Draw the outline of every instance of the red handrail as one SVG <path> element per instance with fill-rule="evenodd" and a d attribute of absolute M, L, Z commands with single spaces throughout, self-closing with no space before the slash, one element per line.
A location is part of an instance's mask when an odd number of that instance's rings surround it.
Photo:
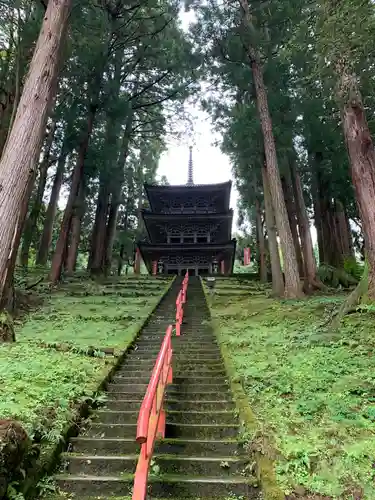
<path fill-rule="evenodd" d="M 133 493 L 132 500 L 145 500 L 147 492 L 147 482 L 149 469 L 156 438 L 163 438 L 165 434 L 166 416 L 163 404 L 166 386 L 172 382 L 172 347 L 171 343 L 172 327 L 171 324 L 167 330 L 159 353 L 153 370 L 146 394 L 142 403 L 138 419 L 136 440 L 141 446 L 141 450 L 136 470 Z"/>
<path fill-rule="evenodd" d="M 141 450 L 135 474 L 134 486 L 132 500 L 145 500 L 147 492 L 147 479 L 155 442 L 157 438 L 164 438 L 165 434 L 166 418 L 166 414 L 163 405 L 166 387 L 167 385 L 172 383 L 172 346 L 171 342 L 172 330 L 171 324 L 167 330 L 153 370 L 149 384 L 139 412 L 137 427 L 137 433 L 136 440 L 141 446 Z M 182 285 L 176 300 L 176 335 L 179 336 L 181 332 L 181 326 L 183 318 L 183 305 L 186 301 L 186 295 L 189 278 L 188 272 L 186 272 Z"/>

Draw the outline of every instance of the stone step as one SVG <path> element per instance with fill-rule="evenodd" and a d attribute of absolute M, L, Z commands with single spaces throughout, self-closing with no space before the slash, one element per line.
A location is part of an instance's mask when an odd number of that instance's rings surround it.
<path fill-rule="evenodd" d="M 250 500 L 260 498 L 258 489 L 253 478 L 247 478 L 240 476 L 221 478 L 178 476 L 167 476 L 161 477 L 149 477 L 148 493 L 152 498 L 167 499 L 189 498 L 193 499 L 202 498 L 206 500 L 225 500 L 236 495 Z M 107 499 L 111 496 L 118 496 L 122 498 L 127 495 L 131 495 L 134 479 L 133 475 L 109 476 L 88 476 L 59 474 L 55 476 L 57 484 L 60 489 L 81 499 L 89 497 L 97 499 Z"/>
<path fill-rule="evenodd" d="M 166 398 L 165 402 L 165 407 L 166 409 L 182 411 L 185 410 L 189 411 L 193 410 L 197 411 L 224 410 L 235 410 L 235 405 L 233 401 L 229 399 L 214 401 L 185 400 L 174 400 Z M 132 410 L 137 411 L 140 409 L 143 399 L 139 398 L 138 400 L 132 399 L 124 400 L 116 399 L 106 400 L 104 408 L 113 411 L 130 411 Z"/>
<path fill-rule="evenodd" d="M 216 454 L 226 456 L 238 455 L 244 452 L 243 446 L 235 439 L 218 440 L 212 439 L 169 439 L 168 438 L 155 442 L 155 453 L 164 454 L 192 455 L 197 456 L 206 456 L 209 454 Z M 127 438 L 93 438 L 80 436 L 71 439 L 70 451 L 75 453 L 94 454 L 128 454 L 139 453 L 140 447 L 133 437 Z"/>
<path fill-rule="evenodd" d="M 184 457 L 177 455 L 171 455 L 167 456 L 153 453 L 153 463 L 158 466 L 158 474 L 162 475 L 166 474 L 199 475 L 221 478 L 245 473 L 248 460 L 244 457 L 219 456 L 211 457 Z M 125 473 L 134 474 L 139 455 L 138 454 L 126 455 L 77 455 L 70 453 L 65 453 L 61 455 L 62 461 L 61 472 L 72 474 L 76 474 L 92 476 L 103 476 L 124 474 Z"/>
<path fill-rule="evenodd" d="M 148 383 L 132 384 L 133 383 L 125 384 L 115 382 L 108 384 L 108 392 L 112 394 L 118 392 L 137 393 L 141 393 L 145 394 L 146 390 L 148 386 Z M 175 392 L 186 393 L 195 393 L 198 389 L 197 385 L 192 379 L 190 385 L 186 379 L 183 385 L 173 385 L 168 386 L 167 391 L 169 393 Z M 215 381 L 212 383 L 199 384 L 199 391 L 205 392 L 220 393 L 228 390 L 229 389 L 228 385 L 224 382 L 221 384 L 215 383 Z"/>
<path fill-rule="evenodd" d="M 225 384 L 227 379 L 224 370 L 219 372 L 213 371 L 212 373 L 208 372 L 197 372 L 196 375 L 193 371 L 181 373 L 173 371 L 173 383 L 176 385 L 191 383 L 196 384 L 214 384 L 216 385 Z M 119 373 L 112 378 L 112 383 L 129 384 L 139 383 L 142 384 L 149 384 L 151 372 L 141 374 L 140 372 L 129 373 L 131 372 L 122 373 L 116 372 Z"/>
<path fill-rule="evenodd" d="M 189 411 L 167 410 L 167 421 L 171 423 L 186 423 L 203 424 L 207 423 L 228 424 L 235 423 L 237 420 L 233 411 L 227 410 L 195 411 Z M 97 423 L 113 424 L 117 424 L 137 422 L 139 412 L 134 410 L 115 411 L 107 409 L 102 409 L 95 412 L 92 417 L 92 420 Z"/>
<path fill-rule="evenodd" d="M 226 373 L 223 365 L 214 366 L 194 365 L 188 365 L 182 368 L 179 363 L 172 365 L 174 376 L 178 378 L 185 377 L 190 377 L 195 374 L 199 377 L 225 377 Z M 154 365 L 150 364 L 150 366 L 141 368 L 139 366 L 125 366 L 116 372 L 116 376 L 121 377 L 140 377 L 147 376 L 149 379 Z"/>
<path fill-rule="evenodd" d="M 223 424 L 193 424 L 169 423 L 167 420 L 166 431 L 166 438 L 193 438 L 197 439 L 202 438 L 227 439 L 236 437 L 239 431 L 239 425 L 235 424 L 221 425 Z M 136 437 L 136 423 L 122 424 L 111 424 L 97 423 L 93 422 L 85 435 L 89 437 L 104 438 Z"/>

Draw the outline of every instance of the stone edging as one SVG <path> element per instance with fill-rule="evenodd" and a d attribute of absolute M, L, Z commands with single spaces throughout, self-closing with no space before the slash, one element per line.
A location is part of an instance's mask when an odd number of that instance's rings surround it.
<path fill-rule="evenodd" d="M 239 413 L 240 420 L 244 423 L 245 428 L 255 433 L 259 431 L 259 426 L 256 418 L 252 410 L 245 392 L 241 383 L 236 380 L 236 376 L 235 369 L 231 360 L 228 348 L 220 339 L 220 326 L 216 320 L 212 318 L 210 307 L 210 298 L 201 277 L 201 282 L 204 294 L 210 313 L 210 320 L 213 332 L 218 342 L 224 362 L 226 372 L 229 378 L 231 389 L 236 406 Z M 264 500 L 285 500 L 285 495 L 277 484 L 275 474 L 273 460 L 257 450 L 254 454 L 257 466 L 257 473 L 263 495 Z"/>
<path fill-rule="evenodd" d="M 52 473 L 55 468 L 61 453 L 63 452 L 71 438 L 77 435 L 82 419 L 88 415 L 93 406 L 91 401 L 87 400 L 77 407 L 77 414 L 73 421 L 67 425 L 59 442 L 53 445 L 49 444 L 42 444 L 39 456 L 25 472 L 25 479 L 19 487 L 24 496 L 29 499 L 34 498 L 37 493 L 37 485 L 41 478 Z M 136 340 L 143 329 L 148 323 L 151 316 L 156 310 L 172 286 L 176 277 L 167 284 L 160 298 L 146 318 L 139 322 L 133 334 L 133 338 L 129 341 L 128 345 L 124 348 L 122 353 L 110 367 L 106 376 L 93 392 L 93 395 L 104 390 L 107 384 L 124 361 L 128 352 Z"/>

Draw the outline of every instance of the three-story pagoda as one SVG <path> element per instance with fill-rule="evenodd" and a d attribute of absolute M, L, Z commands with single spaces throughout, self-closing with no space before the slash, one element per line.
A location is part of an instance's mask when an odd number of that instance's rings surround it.
<path fill-rule="evenodd" d="M 145 184 L 145 189 L 150 208 L 143 211 L 142 215 L 148 238 L 148 242 L 138 242 L 138 248 L 148 270 L 151 274 L 183 274 L 188 270 L 191 275 L 219 274 L 230 274 L 233 268 L 236 244 L 236 240 L 231 238 L 233 212 L 229 207 L 231 187 L 231 181 L 219 184 L 195 185 L 193 179 L 192 148 L 190 148 L 188 175 L 188 181 L 186 185 L 165 186 Z"/>

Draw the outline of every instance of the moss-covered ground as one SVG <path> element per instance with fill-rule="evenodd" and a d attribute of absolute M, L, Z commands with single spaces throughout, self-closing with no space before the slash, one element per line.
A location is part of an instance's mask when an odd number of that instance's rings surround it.
<path fill-rule="evenodd" d="M 297 493 L 304 498 L 316 498 L 308 496 L 308 492 L 324 495 L 329 498 L 375 500 L 375 358 L 374 354 L 375 342 L 374 326 L 375 312 L 368 308 L 346 316 L 339 330 L 332 331 L 327 320 L 344 299 L 345 295 L 314 296 L 300 301 L 282 301 L 270 298 L 268 289 L 256 283 L 246 282 L 239 283 L 233 279 L 217 280 L 217 291 L 208 298 L 220 341 L 225 344 L 238 379 L 242 384 L 259 424 L 257 434 L 248 436 L 253 445 L 275 459 L 277 481 L 287 494 Z M 231 287 L 236 295 L 230 296 Z"/>
<path fill-rule="evenodd" d="M 169 284 L 169 280 L 154 280 L 148 277 L 123 279 L 113 287 L 111 283 L 98 285 L 89 280 L 73 281 L 50 293 L 45 286 L 42 305 L 22 319 L 16 326 L 16 344 L 0 344 L 0 419 L 11 418 L 20 421 L 31 436 L 50 442 L 58 442 L 62 432 L 74 415 L 75 404 L 94 396 L 96 389 L 115 363 L 118 355 L 127 348 L 145 320 L 160 299 Z M 131 295 L 135 287 L 144 291 L 142 296 Z M 104 355 L 104 348 L 111 348 L 114 355 Z M 119 296 L 118 292 L 130 292 L 127 298 Z M 82 296 L 71 295 L 73 291 L 81 290 Z M 148 290 L 150 286 L 154 289 L 151 295 Z"/>

